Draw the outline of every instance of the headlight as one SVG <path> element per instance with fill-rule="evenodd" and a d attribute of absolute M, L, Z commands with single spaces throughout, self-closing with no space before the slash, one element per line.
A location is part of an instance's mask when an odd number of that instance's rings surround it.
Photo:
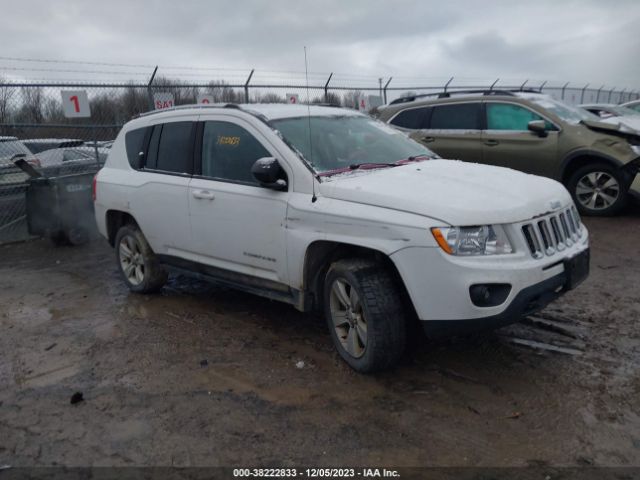
<path fill-rule="evenodd" d="M 446 227 L 432 228 L 431 231 L 439 246 L 447 253 L 452 255 L 467 256 L 505 254 L 512 253 L 513 251 L 507 236 L 502 226 L 498 225 L 490 225 L 488 226 L 458 227 Z"/>
<path fill-rule="evenodd" d="M 640 145 L 629 144 L 632 150 L 636 155 L 640 155 Z"/>

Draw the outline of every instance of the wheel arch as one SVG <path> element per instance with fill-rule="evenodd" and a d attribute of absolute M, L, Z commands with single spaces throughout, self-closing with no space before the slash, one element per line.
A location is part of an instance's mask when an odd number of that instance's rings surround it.
<path fill-rule="evenodd" d="M 404 303 L 409 307 L 409 311 L 415 313 L 414 307 L 400 273 L 392 259 L 385 253 L 377 249 L 343 242 L 327 240 L 320 240 L 312 242 L 306 249 L 303 272 L 303 289 L 305 293 L 305 310 L 311 310 L 320 311 L 323 306 L 323 291 L 326 274 L 332 263 L 345 258 L 362 258 L 374 260 L 387 269 L 399 286 Z"/>
<path fill-rule="evenodd" d="M 564 158 L 561 166 L 560 181 L 566 186 L 569 179 L 576 170 L 590 163 L 606 163 L 613 167 L 619 168 L 625 166 L 622 162 L 613 157 L 607 155 L 600 152 L 589 150 L 580 150 L 571 153 Z"/>
<path fill-rule="evenodd" d="M 138 224 L 134 217 L 128 212 L 117 210 L 108 210 L 106 213 L 106 219 L 107 237 L 109 244 L 113 247 L 115 244 L 115 239 L 118 231 L 123 225 L 132 224 L 138 227 Z"/>

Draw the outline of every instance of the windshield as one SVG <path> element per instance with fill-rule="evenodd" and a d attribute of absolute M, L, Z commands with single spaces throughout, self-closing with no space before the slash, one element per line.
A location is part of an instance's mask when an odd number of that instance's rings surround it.
<path fill-rule="evenodd" d="M 614 107 L 609 107 L 607 108 L 616 114 L 616 115 L 621 116 L 636 116 L 640 115 L 640 112 L 627 107 L 621 106 L 612 106 Z"/>
<path fill-rule="evenodd" d="M 394 163 L 414 157 L 422 157 L 437 158 L 437 155 L 418 143 L 410 139 L 404 134 L 377 120 L 362 116 L 343 115 L 345 116 L 322 116 L 289 118 L 270 121 L 271 125 L 279 131 L 287 142 L 301 153 L 306 161 L 319 173 L 343 169 L 358 164 Z M 311 127 L 311 136 L 308 132 Z"/>
<path fill-rule="evenodd" d="M 584 120 L 596 121 L 600 121 L 600 117 L 582 108 L 576 107 L 556 100 L 549 97 L 543 97 L 539 98 L 530 98 L 532 102 L 549 111 L 568 123 L 577 124 Z"/>

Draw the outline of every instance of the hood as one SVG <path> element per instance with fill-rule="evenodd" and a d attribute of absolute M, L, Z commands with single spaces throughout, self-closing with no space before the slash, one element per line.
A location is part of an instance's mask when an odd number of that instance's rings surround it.
<path fill-rule="evenodd" d="M 636 135 L 640 135 L 640 115 L 636 116 L 626 116 L 610 117 L 601 121 L 611 125 L 617 126 L 619 130 L 628 133 L 635 133 Z M 629 132 L 630 129 L 634 132 Z"/>
<path fill-rule="evenodd" d="M 398 210 L 430 217 L 455 226 L 513 223 L 526 220 L 564 206 L 571 204 L 571 197 L 563 185 L 551 179 L 522 173 L 511 169 L 450 160 L 430 160 L 396 167 L 346 173 L 327 178 L 320 186 L 320 194 L 330 198 Z"/>
<path fill-rule="evenodd" d="M 583 120 L 580 122 L 582 124 L 591 130 L 608 134 L 614 135 L 619 137 L 628 138 L 640 139 L 640 133 L 633 127 L 628 126 L 620 122 L 622 122 L 621 118 L 631 118 L 629 117 L 615 117 L 610 119 L 601 121 Z"/>

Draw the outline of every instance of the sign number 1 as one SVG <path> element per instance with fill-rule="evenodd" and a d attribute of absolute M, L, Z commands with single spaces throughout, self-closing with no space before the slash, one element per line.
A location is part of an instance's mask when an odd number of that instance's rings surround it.
<path fill-rule="evenodd" d="M 63 110 L 65 118 L 86 118 L 91 116 L 90 110 L 90 106 L 87 93 L 85 90 L 68 90 L 66 91 L 61 91 L 62 103 Z"/>
<path fill-rule="evenodd" d="M 80 107 L 78 97 L 79 96 L 75 95 L 69 98 L 69 100 L 73 103 L 74 109 L 75 112 L 78 113 L 80 112 Z"/>

